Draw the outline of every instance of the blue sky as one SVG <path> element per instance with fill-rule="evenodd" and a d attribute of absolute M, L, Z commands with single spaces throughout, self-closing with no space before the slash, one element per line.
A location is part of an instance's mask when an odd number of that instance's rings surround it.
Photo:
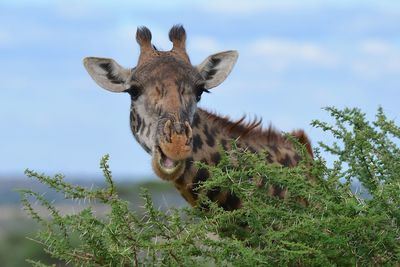
<path fill-rule="evenodd" d="M 236 119 L 244 114 L 262 116 L 266 125 L 271 123 L 281 130 L 288 131 L 294 128 L 304 128 L 315 143 L 320 140 L 329 140 L 324 134 L 308 125 L 312 119 L 328 119 L 321 107 L 334 105 L 340 107 L 360 107 L 372 118 L 380 104 L 390 118 L 399 121 L 400 76 L 400 1 L 237 1 L 224 0 L 196 1 L 9 1 L 2 0 L 0 6 L 0 122 L 2 126 L 0 140 L 0 176 L 21 175 L 26 167 L 48 173 L 60 172 L 72 175 L 85 175 L 90 178 L 99 175 L 98 164 L 100 157 L 108 152 L 111 156 L 110 165 L 116 175 L 133 178 L 151 175 L 150 158 L 136 143 L 129 130 L 129 96 L 113 94 L 99 88 L 91 79 L 83 68 L 82 59 L 86 56 L 112 57 L 126 67 L 136 65 L 138 50 L 134 37 L 137 26 L 146 25 L 152 30 L 154 43 L 161 49 L 171 49 L 167 32 L 173 24 L 182 23 L 188 32 L 188 52 L 194 64 L 199 63 L 210 54 L 224 50 L 237 49 L 240 55 L 235 69 L 224 83 L 202 99 L 201 106 Z"/>

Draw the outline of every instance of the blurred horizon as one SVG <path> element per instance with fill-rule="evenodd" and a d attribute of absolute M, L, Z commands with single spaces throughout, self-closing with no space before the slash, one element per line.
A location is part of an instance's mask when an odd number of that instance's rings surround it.
<path fill-rule="evenodd" d="M 233 49 L 239 51 L 239 59 L 233 71 L 226 81 L 201 100 L 200 107 L 237 119 L 245 114 L 262 117 L 265 128 L 270 123 L 284 132 L 303 127 L 315 145 L 320 141 L 331 142 L 330 138 L 308 124 L 314 119 L 329 120 L 328 114 L 320 109 L 325 106 L 360 107 L 372 120 L 378 107 L 382 106 L 388 117 L 398 123 L 400 112 L 400 2 L 388 1 L 260 1 L 233 2 L 228 0 L 190 1 L 177 0 L 169 1 L 49 1 L 6 0 L 0 2 L 0 123 L 3 127 L 0 138 L 0 179 L 22 177 L 26 168 L 49 174 L 62 173 L 69 177 L 102 177 L 98 165 L 103 154 L 110 154 L 110 166 L 116 178 L 137 180 L 155 178 L 151 169 L 150 158 L 136 142 L 129 130 L 129 97 L 121 94 L 112 94 L 98 87 L 83 68 L 82 59 L 87 56 L 110 57 L 126 67 L 135 66 L 139 50 L 134 38 L 137 26 L 145 25 L 152 31 L 154 44 L 162 50 L 169 50 L 168 30 L 175 24 L 183 24 L 187 32 L 187 50 L 193 64 L 198 64 L 210 54 Z"/>

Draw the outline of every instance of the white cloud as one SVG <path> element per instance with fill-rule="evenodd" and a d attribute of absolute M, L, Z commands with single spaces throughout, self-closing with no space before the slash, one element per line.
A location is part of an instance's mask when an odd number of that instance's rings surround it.
<path fill-rule="evenodd" d="M 361 41 L 356 45 L 349 43 L 337 43 L 333 46 L 328 48 L 323 44 L 312 42 L 306 42 L 294 41 L 283 39 L 271 39 L 256 40 L 248 45 L 250 52 L 259 57 L 262 56 L 264 60 L 263 64 L 273 70 L 283 72 L 290 68 L 296 68 L 300 66 L 314 66 L 320 68 L 334 68 L 344 70 L 360 76 L 364 79 L 376 79 L 392 75 L 396 75 L 400 74 L 400 45 L 386 40 L 374 39 L 369 39 Z"/>
<path fill-rule="evenodd" d="M 260 56 L 266 57 L 269 65 L 279 70 L 283 70 L 292 65 L 299 64 L 297 63 L 329 67 L 338 65 L 338 57 L 322 46 L 315 43 L 292 41 L 281 39 L 260 39 L 262 40 L 257 40 L 250 44 L 250 50 L 257 55 Z"/>
<path fill-rule="evenodd" d="M 258 14 L 266 11 L 270 11 L 276 13 L 283 13 L 296 11 L 302 9 L 312 8 L 316 8 L 324 4 L 319 1 L 315 0 L 305 0 L 301 1 L 285 0 L 272 0 L 268 1 L 262 0 L 242 1 L 220 0 L 212 0 L 210 1 L 204 1 L 198 6 L 207 12 L 212 13 L 217 13 L 227 15 L 234 15 L 238 16 Z"/>
<path fill-rule="evenodd" d="M 253 1 L 240 1 L 220 0 L 210 1 L 206 3 L 203 7 L 206 11 L 210 12 L 230 14 L 232 15 L 236 14 L 240 14 L 240 15 L 258 12 L 265 10 L 268 5 L 266 1 L 257 0 Z"/>
<path fill-rule="evenodd" d="M 361 43 L 360 48 L 361 52 L 371 55 L 382 55 L 387 54 L 393 52 L 394 48 L 391 44 L 385 41 L 379 40 L 366 40 Z"/>
<path fill-rule="evenodd" d="M 53 3 L 49 3 L 46 5 L 54 5 L 53 9 L 56 14 L 61 18 L 69 20 L 88 19 L 92 19 L 98 17 L 104 17 L 107 15 L 107 11 L 99 1 L 99 5 L 95 6 L 92 2 L 89 1 L 71 0 L 69 1 L 62 1 Z"/>
<path fill-rule="evenodd" d="M 47 42 L 53 40 L 55 35 L 48 26 L 35 22 L 31 22 L 27 25 L 24 21 L 13 20 L 8 22 L 10 26 L 4 27 L 0 31 L 0 46 L 7 47 L 11 47 L 15 45 L 22 44 L 35 44 Z"/>
<path fill-rule="evenodd" d="M 373 40 L 367 40 L 363 41 L 359 44 L 357 53 L 352 59 L 350 63 L 352 70 L 357 74 L 362 76 L 366 78 L 373 79 L 381 77 L 387 75 L 396 75 L 400 74 L 400 46 L 390 42 L 382 40 L 375 39 Z"/>
<path fill-rule="evenodd" d="M 259 14 L 267 11 L 272 12 L 275 14 L 281 14 L 295 12 L 302 10 L 320 10 L 321 8 L 334 6 L 337 8 L 359 8 L 359 1 L 348 1 L 326 0 L 322 1 L 318 0 L 304 0 L 300 1 L 296 0 L 261 0 L 243 1 L 221 0 L 211 0 L 198 2 L 198 7 L 209 13 L 216 13 L 225 15 L 244 16 Z M 379 10 L 388 13 L 398 15 L 399 3 L 395 1 L 387 0 L 376 1 L 370 0 L 363 0 L 363 8 L 369 8 L 373 10 Z M 354 26 L 364 28 L 364 23 L 371 25 L 376 24 L 376 21 L 366 20 L 365 22 L 362 18 L 357 25 L 345 25 L 352 27 Z"/>

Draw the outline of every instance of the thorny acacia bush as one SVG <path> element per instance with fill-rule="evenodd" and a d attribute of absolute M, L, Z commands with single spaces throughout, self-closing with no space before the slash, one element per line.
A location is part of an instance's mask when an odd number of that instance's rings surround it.
<path fill-rule="evenodd" d="M 275 165 L 266 165 L 264 153 L 254 154 L 238 149 L 229 155 L 225 155 L 217 166 L 208 168 L 213 178 L 202 185 L 203 191 L 215 188 L 232 191 L 243 200 L 243 208 L 233 211 L 225 211 L 204 199 L 202 207 L 207 205 L 207 209 L 196 208 L 172 209 L 164 212 L 155 208 L 148 193 L 144 190 L 142 195 L 145 200 L 144 212 L 139 214 L 128 209 L 128 203 L 118 198 L 107 162 L 108 156 L 103 157 L 100 164 L 109 187 L 102 189 L 88 189 L 66 183 L 60 174 L 52 178 L 27 170 L 26 174 L 37 179 L 51 188 L 64 193 L 66 198 L 91 200 L 107 204 L 111 209 L 107 216 L 99 217 L 89 207 L 78 214 L 63 215 L 43 196 L 29 190 L 21 191 L 23 204 L 28 213 L 44 226 L 35 238 L 50 255 L 73 266 L 263 266 L 361 266 L 380 265 L 399 266 L 400 256 L 400 150 L 397 144 L 400 137 L 400 128 L 387 119 L 380 108 L 374 123 L 367 122 L 363 113 L 357 109 L 346 109 L 326 108 L 337 122 L 333 125 L 313 120 L 312 125 L 332 134 L 338 141 L 332 145 L 320 144 L 321 148 L 337 157 L 332 167 L 328 167 L 316 149 L 316 160 L 312 164 L 311 172 L 316 181 L 312 183 L 305 178 L 310 172 L 310 162 L 302 148 L 304 159 L 296 168 L 285 168 Z M 289 189 L 290 196 L 284 200 L 268 196 L 266 192 L 269 185 L 276 185 Z M 32 197 L 51 212 L 51 219 L 42 219 L 32 206 Z M 368 197 L 361 197 L 360 191 L 352 192 L 351 187 L 355 178 L 360 182 L 362 190 L 367 191 Z M 307 199 L 308 206 L 301 205 L 298 199 Z M 236 157 L 239 161 L 232 165 L 230 156 Z M 36 266 L 46 266 L 39 262 L 29 261 Z"/>

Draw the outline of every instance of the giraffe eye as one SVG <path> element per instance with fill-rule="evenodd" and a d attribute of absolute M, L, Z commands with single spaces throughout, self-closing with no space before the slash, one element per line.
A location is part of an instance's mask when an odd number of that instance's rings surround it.
<path fill-rule="evenodd" d="M 196 88 L 196 100 L 198 103 L 201 99 L 201 96 L 203 92 L 205 92 L 209 93 L 210 92 L 206 89 L 205 89 L 203 85 Z"/>
<path fill-rule="evenodd" d="M 131 98 L 133 101 L 137 99 L 139 97 L 141 93 L 141 89 L 137 85 L 133 85 L 128 89 L 124 91 L 128 93 L 129 93 L 131 97 Z"/>
<path fill-rule="evenodd" d="M 201 99 L 202 91 L 201 91 L 197 93 L 196 96 L 196 100 L 198 103 Z"/>

